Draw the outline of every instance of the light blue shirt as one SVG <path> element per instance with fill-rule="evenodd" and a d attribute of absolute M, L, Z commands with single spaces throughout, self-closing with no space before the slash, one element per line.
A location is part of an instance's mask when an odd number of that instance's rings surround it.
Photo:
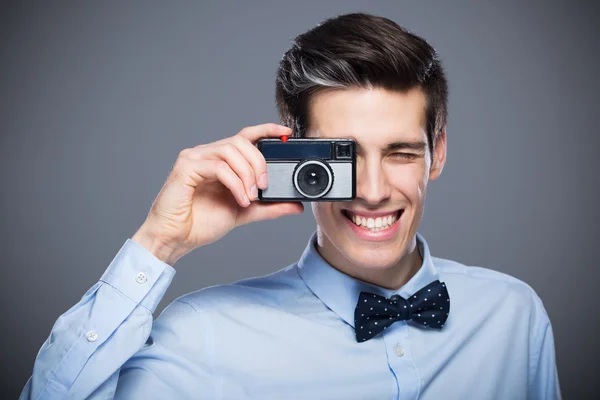
<path fill-rule="evenodd" d="M 316 252 L 313 235 L 299 261 L 270 275 L 203 289 L 177 299 L 153 322 L 152 314 L 174 276 L 174 269 L 159 260 L 138 243 L 128 239 L 102 277 L 79 302 L 58 319 L 36 358 L 32 376 L 24 388 L 21 399 L 95 398 L 156 399 L 358 399 L 419 399 L 428 400 L 451 399 L 560 399 L 552 326 L 542 302 L 530 286 L 514 277 L 485 268 L 466 266 L 450 260 L 432 257 L 425 239 L 417 233 L 417 242 L 424 262 L 416 274 L 399 290 L 388 290 L 357 280 L 334 269 Z M 363 290 L 389 297 L 395 293 L 406 298 L 437 278 L 445 283 L 450 296 L 450 313 L 442 330 L 429 329 L 408 321 L 398 321 L 373 339 L 360 343 L 356 341 L 353 323 L 358 296 Z"/>

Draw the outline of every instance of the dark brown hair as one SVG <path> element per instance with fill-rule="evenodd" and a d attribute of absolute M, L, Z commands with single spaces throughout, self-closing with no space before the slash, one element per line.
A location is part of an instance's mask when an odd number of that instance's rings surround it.
<path fill-rule="evenodd" d="M 448 88 L 446 77 L 436 51 L 422 38 L 413 34 L 389 19 L 364 13 L 352 13 L 328 19 L 312 29 L 296 37 L 291 48 L 286 52 L 280 62 L 276 77 L 276 102 L 281 122 L 292 129 L 295 137 L 303 137 L 308 127 L 308 108 L 312 95 L 321 90 L 340 89 L 352 87 L 379 88 L 403 92 L 418 87 L 423 90 L 427 99 L 426 114 L 429 149 L 432 153 L 437 138 L 446 125 Z"/>

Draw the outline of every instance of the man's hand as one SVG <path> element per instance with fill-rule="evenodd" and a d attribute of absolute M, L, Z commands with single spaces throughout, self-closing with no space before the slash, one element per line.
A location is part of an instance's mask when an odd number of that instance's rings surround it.
<path fill-rule="evenodd" d="M 291 134 L 291 130 L 283 126 L 271 123 L 244 128 L 237 135 L 212 143 L 182 150 L 179 155 L 166 182 L 153 203 L 146 219 L 132 239 L 145 247 L 161 260 L 171 265 L 184 255 L 198 247 L 214 242 L 222 237 L 237 226 L 251 222 L 276 218 L 286 215 L 302 213 L 303 204 L 290 202 L 270 203 L 251 202 L 257 199 L 258 189 L 265 189 L 268 183 L 266 162 L 262 154 L 254 145 L 261 137 L 278 137 Z"/>

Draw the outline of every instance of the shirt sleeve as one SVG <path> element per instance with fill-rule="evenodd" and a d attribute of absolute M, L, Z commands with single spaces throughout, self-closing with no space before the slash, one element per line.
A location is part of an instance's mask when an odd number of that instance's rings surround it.
<path fill-rule="evenodd" d="M 562 399 L 556 363 L 554 337 L 551 323 L 544 309 L 541 320 L 538 324 L 538 328 L 531 361 L 530 375 L 531 379 L 529 389 L 529 399 L 535 400 L 539 399 L 558 400 Z"/>
<path fill-rule="evenodd" d="M 175 271 L 172 267 L 157 258 L 137 242 L 128 238 L 98 282 L 84 294 L 80 301 L 58 318 L 35 360 L 32 374 L 21 394 L 20 399 L 89 398 L 111 398 L 115 390 L 121 366 L 146 344 L 153 322 L 152 314 L 172 281 Z"/>

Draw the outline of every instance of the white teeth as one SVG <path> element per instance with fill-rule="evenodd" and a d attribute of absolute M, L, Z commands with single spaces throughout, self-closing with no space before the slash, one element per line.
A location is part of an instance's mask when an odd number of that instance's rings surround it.
<path fill-rule="evenodd" d="M 351 219 L 357 226 L 361 226 L 375 232 L 381 230 L 386 229 L 397 221 L 397 214 L 393 214 L 386 216 L 382 217 L 372 218 L 362 217 L 355 214 L 351 214 Z"/>

